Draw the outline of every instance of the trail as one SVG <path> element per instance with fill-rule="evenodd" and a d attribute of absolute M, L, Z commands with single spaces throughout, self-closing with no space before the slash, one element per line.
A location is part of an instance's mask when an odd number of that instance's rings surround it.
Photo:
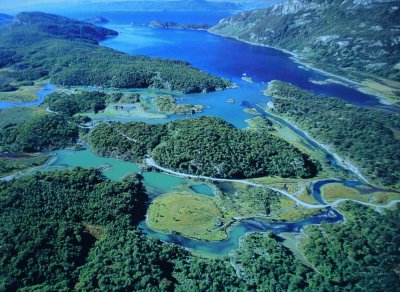
<path fill-rule="evenodd" d="M 379 208 L 383 208 L 387 209 L 393 207 L 396 203 L 400 203 L 400 200 L 396 200 L 392 201 L 385 205 L 379 205 L 371 203 L 364 202 L 351 199 L 339 199 L 331 203 L 323 204 L 312 204 L 306 203 L 300 200 L 293 195 L 283 190 L 276 188 L 266 186 L 266 185 L 254 183 L 246 180 L 232 179 L 215 178 L 206 176 L 193 175 L 179 172 L 174 170 L 163 167 L 156 162 L 150 155 L 146 148 L 147 154 L 145 160 L 146 164 L 159 170 L 166 173 L 180 177 L 185 178 L 199 179 L 217 182 L 226 182 L 237 183 L 255 187 L 263 188 L 267 188 L 279 193 L 285 196 L 294 201 L 299 205 L 309 209 L 318 209 L 331 207 L 335 207 L 341 203 L 346 201 L 350 201 L 354 202 L 368 206 Z M 128 136 L 121 131 L 114 128 L 115 131 L 126 139 L 133 142 L 143 145 L 143 143 L 135 139 Z M 91 127 L 91 129 L 103 123 L 105 123 L 110 126 L 113 126 L 107 122 L 101 122 Z"/>

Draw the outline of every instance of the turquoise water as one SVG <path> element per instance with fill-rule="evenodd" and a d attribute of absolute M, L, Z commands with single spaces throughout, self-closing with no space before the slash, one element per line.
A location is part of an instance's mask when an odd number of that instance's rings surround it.
<path fill-rule="evenodd" d="M 142 172 L 136 163 L 126 162 L 111 158 L 100 157 L 96 155 L 88 150 L 77 151 L 69 150 L 60 150 L 55 152 L 55 157 L 48 165 L 47 169 L 62 168 L 69 168 L 78 167 L 89 168 L 93 167 L 97 168 L 106 166 L 103 172 L 106 177 L 112 180 L 119 180 L 131 173 L 139 173 L 144 177 L 143 182 L 150 194 L 159 194 L 172 191 L 184 183 L 183 179 L 162 173 L 154 172 Z"/>
<path fill-rule="evenodd" d="M 213 190 L 212 189 L 209 185 L 205 184 L 201 184 L 199 185 L 194 185 L 190 186 L 190 190 L 191 189 L 195 192 L 199 194 L 203 194 L 209 196 L 213 196 L 214 194 Z"/>

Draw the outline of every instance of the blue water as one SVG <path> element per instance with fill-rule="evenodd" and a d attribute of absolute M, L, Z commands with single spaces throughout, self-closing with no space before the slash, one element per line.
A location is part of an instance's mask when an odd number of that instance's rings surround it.
<path fill-rule="evenodd" d="M 233 227 L 229 232 L 229 238 L 225 240 L 213 242 L 195 240 L 174 234 L 166 234 L 154 231 L 149 228 L 143 220 L 139 225 L 139 226 L 147 236 L 159 239 L 163 241 L 173 243 L 198 252 L 220 256 L 228 255 L 229 252 L 239 246 L 239 238 L 249 232 L 260 232 L 271 231 L 277 234 L 284 232 L 299 232 L 304 227 L 311 224 L 321 224 L 322 222 L 333 223 L 342 221 L 344 216 L 332 209 L 328 209 L 321 214 L 296 222 L 287 223 L 283 222 L 264 222 L 252 220 L 246 220 L 242 222 L 237 226 Z"/>
<path fill-rule="evenodd" d="M 52 85 L 50 84 L 43 84 L 43 89 L 37 92 L 36 94 L 39 98 L 35 101 L 27 102 L 0 102 L 0 109 L 2 109 L 14 107 L 22 107 L 35 106 L 39 106 L 43 101 L 47 95 L 53 93 L 54 89 Z"/>
<path fill-rule="evenodd" d="M 353 103 L 365 105 L 379 105 L 378 99 L 374 96 L 362 93 L 352 88 L 338 84 L 330 84 L 322 85 L 314 84 L 309 80 L 325 80 L 327 76 L 319 72 L 303 68 L 285 53 L 276 49 L 252 45 L 214 35 L 204 31 L 169 30 L 123 24 L 110 24 L 106 26 L 121 33 L 118 37 L 105 41 L 101 44 L 131 54 L 141 54 L 156 57 L 161 57 L 185 60 L 195 66 L 213 74 L 236 81 L 245 73 L 257 83 L 266 82 L 277 79 L 289 82 L 311 91 L 322 94 L 340 97 Z"/>

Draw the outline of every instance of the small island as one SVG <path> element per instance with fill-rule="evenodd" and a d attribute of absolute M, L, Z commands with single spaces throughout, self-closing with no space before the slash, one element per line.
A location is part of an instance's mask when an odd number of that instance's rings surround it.
<path fill-rule="evenodd" d="M 181 104 L 177 104 L 175 98 L 170 95 L 161 95 L 163 96 L 156 97 L 153 101 L 161 113 L 162 112 L 170 114 L 193 114 L 202 112 L 204 110 L 204 106 L 203 105 Z"/>
<path fill-rule="evenodd" d="M 211 28 L 212 26 L 208 24 L 189 24 L 172 22 L 162 21 L 158 21 L 154 20 L 144 25 L 151 27 L 166 29 L 173 29 L 192 30 L 207 30 Z"/>
<path fill-rule="evenodd" d="M 94 17 L 88 18 L 83 21 L 88 22 L 94 24 L 105 24 L 110 22 L 107 18 L 100 16 L 96 16 Z"/>

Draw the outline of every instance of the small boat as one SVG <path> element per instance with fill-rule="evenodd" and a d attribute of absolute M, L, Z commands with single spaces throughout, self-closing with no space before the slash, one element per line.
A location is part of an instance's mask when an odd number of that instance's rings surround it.
<path fill-rule="evenodd" d="M 229 99 L 225 102 L 230 103 L 235 103 L 236 102 L 235 99 L 229 98 L 231 99 Z"/>

